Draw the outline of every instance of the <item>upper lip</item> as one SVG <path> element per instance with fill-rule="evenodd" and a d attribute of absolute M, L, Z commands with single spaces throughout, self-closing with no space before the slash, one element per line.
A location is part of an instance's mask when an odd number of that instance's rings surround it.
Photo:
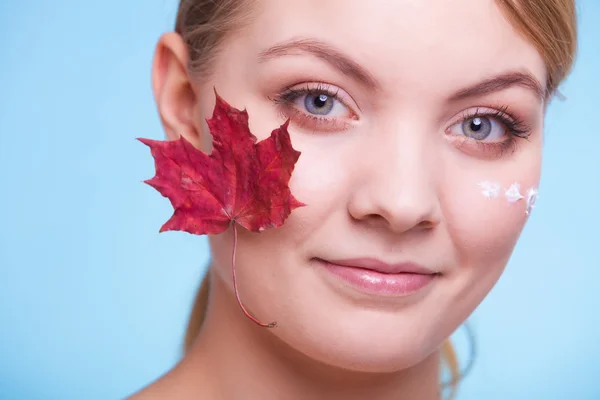
<path fill-rule="evenodd" d="M 360 268 L 372 270 L 383 273 L 390 274 L 408 273 L 432 275 L 433 274 L 437 274 L 437 272 L 412 262 L 396 263 L 388 263 L 375 258 L 352 258 L 348 259 L 323 260 L 329 263 L 343 266 Z"/>

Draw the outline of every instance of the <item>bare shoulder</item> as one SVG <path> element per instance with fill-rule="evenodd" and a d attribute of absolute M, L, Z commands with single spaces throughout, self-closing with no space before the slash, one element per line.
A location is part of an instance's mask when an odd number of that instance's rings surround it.
<path fill-rule="evenodd" d="M 200 400 L 205 399 L 209 400 L 217 399 L 211 391 L 206 378 L 202 373 L 191 376 L 185 372 L 176 369 L 169 372 L 155 381 L 124 399 L 125 400 L 162 400 L 166 399 L 173 400 Z"/>
<path fill-rule="evenodd" d="M 124 399 L 125 400 L 140 400 L 169 399 L 175 399 L 175 393 L 168 380 L 163 377 L 156 381 L 141 389 L 135 393 Z"/>

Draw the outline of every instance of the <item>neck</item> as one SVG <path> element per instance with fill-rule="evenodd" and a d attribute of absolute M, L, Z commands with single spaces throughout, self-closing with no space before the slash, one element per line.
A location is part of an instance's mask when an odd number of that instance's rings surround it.
<path fill-rule="evenodd" d="M 259 399 L 264 400 L 326 398 L 332 400 L 377 399 L 405 399 L 440 400 L 439 377 L 440 354 L 436 352 L 417 365 L 404 370 L 382 374 L 345 370 L 318 362 L 293 349 L 279 339 L 267 328 L 258 327 L 241 313 L 235 300 L 218 277 L 212 276 L 210 301 L 203 327 L 192 349 L 177 369 L 185 376 L 195 376 L 195 379 L 187 379 L 184 385 L 189 387 L 191 380 L 196 387 L 195 394 L 211 392 L 210 398 L 226 400 L 241 399 Z"/>

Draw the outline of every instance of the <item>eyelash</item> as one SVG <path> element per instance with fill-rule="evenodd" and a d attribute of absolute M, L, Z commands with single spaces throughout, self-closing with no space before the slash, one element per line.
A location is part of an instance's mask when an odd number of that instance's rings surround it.
<path fill-rule="evenodd" d="M 288 118 L 295 119 L 297 124 L 301 127 L 306 127 L 312 124 L 319 127 L 318 129 L 326 131 L 343 131 L 348 129 L 352 126 L 349 122 L 339 121 L 334 118 L 328 117 L 322 117 L 315 115 L 308 114 L 298 109 L 294 104 L 297 99 L 306 95 L 315 95 L 324 94 L 341 103 L 351 111 L 354 119 L 356 119 L 356 115 L 352 112 L 352 108 L 346 104 L 339 94 L 339 89 L 335 90 L 331 89 L 328 84 L 318 83 L 316 87 L 308 84 L 300 88 L 286 87 L 273 98 L 269 98 L 279 107 L 279 112 L 283 117 Z"/>
<path fill-rule="evenodd" d="M 479 112 L 479 108 L 473 113 L 464 113 L 460 120 L 461 122 L 468 119 L 473 119 L 479 117 L 492 118 L 501 122 L 507 129 L 508 133 L 516 137 L 526 139 L 531 134 L 531 128 L 522 120 L 514 116 L 514 113 L 510 111 L 509 107 L 498 105 L 492 111 L 484 112 Z"/>
<path fill-rule="evenodd" d="M 320 131 L 341 131 L 349 129 L 352 125 L 348 122 L 343 122 L 331 117 L 322 117 L 305 113 L 297 108 L 294 103 L 299 98 L 306 95 L 315 95 L 324 94 L 341 103 L 351 111 L 354 117 L 356 117 L 352 110 L 339 95 L 339 89 L 333 91 L 328 85 L 320 83 L 314 86 L 307 84 L 300 88 L 287 87 L 274 97 L 269 99 L 279 107 L 279 112 L 283 117 L 293 119 L 300 127 L 317 126 Z M 470 119 L 478 118 L 488 118 L 497 120 L 506 128 L 507 139 L 500 142 L 486 142 L 463 136 L 463 144 L 474 144 L 484 154 L 500 157 L 508 152 L 514 152 L 517 148 L 517 139 L 523 139 L 527 140 L 531 133 L 531 128 L 521 119 L 517 118 L 507 105 L 498 105 L 488 111 L 481 112 L 477 107 L 475 112 L 469 111 L 464 112 L 454 124 Z"/>
<path fill-rule="evenodd" d="M 507 139 L 499 142 L 486 142 L 463 136 L 462 139 L 463 144 L 475 144 L 482 153 L 499 158 L 508 152 L 512 153 L 518 149 L 518 139 L 523 139 L 528 140 L 532 130 L 522 119 L 515 117 L 515 113 L 511 112 L 510 107 L 503 105 L 496 105 L 496 107 L 490 109 L 491 111 L 480 112 L 479 108 L 476 108 L 475 112 L 469 111 L 464 112 L 454 124 L 463 122 L 470 119 L 478 118 L 485 118 L 494 119 L 501 123 L 506 129 Z"/>

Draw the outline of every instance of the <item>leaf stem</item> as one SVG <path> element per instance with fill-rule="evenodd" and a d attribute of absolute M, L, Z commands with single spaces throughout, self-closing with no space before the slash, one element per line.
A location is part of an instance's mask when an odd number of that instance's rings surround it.
<path fill-rule="evenodd" d="M 232 256 L 232 270 L 233 284 L 236 297 L 238 304 L 246 316 L 258 325 L 262 327 L 272 328 L 276 326 L 276 322 L 272 322 L 267 324 L 261 322 L 249 313 L 244 306 L 241 301 L 238 290 L 235 269 L 235 259 L 237 244 L 237 223 L 234 221 L 232 221 L 234 236 Z"/>

